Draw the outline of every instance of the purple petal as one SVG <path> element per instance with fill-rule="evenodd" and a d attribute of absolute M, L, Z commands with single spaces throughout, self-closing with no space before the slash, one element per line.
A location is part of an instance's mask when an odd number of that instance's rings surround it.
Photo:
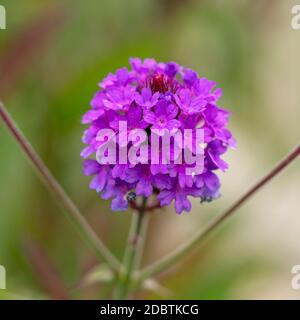
<path fill-rule="evenodd" d="M 156 123 L 156 116 L 153 112 L 147 111 L 149 112 L 145 112 L 144 115 L 144 119 L 147 123 L 154 124 Z"/>
<path fill-rule="evenodd" d="M 84 170 L 83 171 L 85 175 L 89 176 L 98 173 L 101 167 L 99 163 L 96 160 L 88 159 L 84 161 L 83 160 L 83 164 Z"/>
<path fill-rule="evenodd" d="M 136 190 L 137 195 L 148 197 L 151 196 L 152 192 L 153 192 L 153 188 L 150 180 L 148 179 L 142 179 L 137 183 Z"/>
<path fill-rule="evenodd" d="M 176 129 L 180 127 L 181 126 L 181 122 L 177 120 L 171 120 L 167 122 L 166 127 L 170 132 L 172 129 Z"/>
<path fill-rule="evenodd" d="M 114 211 L 124 211 L 128 209 L 128 202 L 123 196 L 119 196 L 112 200 L 111 207 L 111 209 Z"/>
<path fill-rule="evenodd" d="M 209 172 L 204 173 L 203 176 L 204 181 L 206 185 L 211 191 L 215 191 L 215 190 L 219 189 L 220 185 L 220 183 L 218 178 L 214 173 L 207 171 Z"/>
<path fill-rule="evenodd" d="M 197 80 L 198 78 L 197 73 L 190 69 L 186 69 L 186 70 L 183 77 L 184 82 L 189 85 L 193 85 Z"/>
<path fill-rule="evenodd" d="M 104 110 L 100 109 L 95 109 L 97 110 L 90 110 L 86 113 L 84 115 L 81 122 L 84 124 L 87 124 L 92 122 L 97 119 L 104 114 Z"/>
<path fill-rule="evenodd" d="M 157 197 L 157 198 L 160 202 L 161 207 L 162 206 L 166 206 L 170 205 L 170 204 L 175 197 L 174 192 L 171 190 L 162 190 Z"/>

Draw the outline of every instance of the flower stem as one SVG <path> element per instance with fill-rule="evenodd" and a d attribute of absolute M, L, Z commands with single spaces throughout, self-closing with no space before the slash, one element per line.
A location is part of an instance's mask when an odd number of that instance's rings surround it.
<path fill-rule="evenodd" d="M 67 216 L 72 221 L 79 231 L 84 240 L 93 248 L 98 256 L 104 259 L 111 268 L 116 271 L 119 269 L 120 264 L 103 242 L 100 240 L 95 232 L 88 223 L 74 203 L 57 181 L 23 134 L 18 128 L 16 124 L 4 106 L 0 101 L 0 117 L 3 121 L 12 135 L 20 146 L 22 150 L 26 155 L 46 186 L 53 193 L 57 200 L 66 210 Z"/>
<path fill-rule="evenodd" d="M 123 266 L 124 273 L 121 273 L 121 277 L 116 291 L 116 298 L 119 300 L 124 300 L 128 298 L 133 272 L 134 272 L 141 255 L 142 243 L 141 235 L 144 228 L 143 223 L 145 220 L 147 198 L 144 197 L 142 204 L 138 209 L 138 211 L 133 213 L 131 225 L 129 234 L 128 239 L 127 247 L 125 253 L 124 259 Z"/>
<path fill-rule="evenodd" d="M 284 158 L 267 174 L 263 177 L 255 184 L 243 195 L 237 200 L 226 210 L 222 213 L 215 219 L 205 228 L 197 234 L 190 240 L 185 243 L 165 257 L 142 270 L 138 276 L 136 280 L 136 284 L 140 284 L 146 279 L 168 268 L 179 260 L 183 257 L 189 252 L 197 246 L 214 230 L 225 220 L 244 204 L 256 193 L 265 185 L 270 181 L 294 161 L 300 154 L 300 144 L 295 149 Z"/>
<path fill-rule="evenodd" d="M 145 247 L 147 231 L 149 223 L 150 217 L 149 211 L 146 209 L 147 214 L 144 214 L 141 229 L 140 236 L 140 240 L 138 244 L 136 256 L 136 268 L 138 269 L 140 266 L 143 258 L 144 248 Z"/>

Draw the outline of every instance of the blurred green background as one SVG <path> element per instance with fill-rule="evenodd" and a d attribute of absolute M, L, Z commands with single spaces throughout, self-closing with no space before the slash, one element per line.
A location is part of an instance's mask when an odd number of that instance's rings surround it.
<path fill-rule="evenodd" d="M 167 253 L 194 233 L 227 206 L 272 166 L 298 142 L 300 134 L 299 81 L 300 32 L 291 28 L 291 7 L 298 1 L 262 0 L 127 0 L 91 0 L 87 1 L 71 0 L 44 1 L 36 0 L 1 0 L 7 11 L 7 30 L 0 30 L 0 98 L 58 179 L 108 246 L 121 260 L 131 216 L 131 212 L 111 213 L 109 204 L 88 188 L 89 179 L 83 176 L 79 153 L 83 146 L 80 139 L 84 128 L 80 123 L 81 115 L 88 109 L 90 100 L 100 80 L 109 72 L 127 64 L 130 56 L 153 57 L 160 61 L 172 60 L 198 71 L 199 75 L 214 79 L 223 89 L 222 106 L 232 111 L 230 127 L 238 142 L 238 150 L 229 152 L 226 158 L 230 165 L 229 171 L 221 176 L 223 197 L 213 203 L 202 205 L 195 199 L 192 212 L 179 216 L 170 208 L 153 214 L 150 220 L 146 249 L 143 265 L 153 261 Z M 138 293 L 138 298 L 225 299 L 295 299 L 300 298 L 300 292 L 291 288 L 291 267 L 300 263 L 300 182 L 300 166 L 299 161 L 267 186 L 211 237 L 199 250 L 159 278 L 169 292 L 156 293 L 144 291 Z M 0 298 L 32 299 L 67 298 L 110 298 L 111 286 L 102 283 L 81 287 L 80 283 L 86 273 L 98 263 L 94 255 L 85 245 L 42 184 L 5 128 L 0 123 L 0 264 L 7 268 L 7 290 L 0 290 Z"/>

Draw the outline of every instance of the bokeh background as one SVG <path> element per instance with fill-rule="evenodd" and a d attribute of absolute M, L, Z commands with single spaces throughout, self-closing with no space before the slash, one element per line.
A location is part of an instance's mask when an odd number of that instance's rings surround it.
<path fill-rule="evenodd" d="M 7 11 L 7 30 L 0 30 L 0 97 L 54 174 L 113 252 L 121 259 L 132 213 L 111 213 L 109 204 L 88 188 L 89 180 L 83 176 L 79 154 L 83 146 L 80 139 L 84 128 L 80 123 L 81 115 L 87 110 L 98 83 L 108 72 L 127 64 L 130 56 L 153 57 L 161 61 L 175 60 L 181 64 L 196 69 L 200 75 L 215 80 L 223 89 L 222 106 L 232 111 L 230 127 L 238 142 L 238 150 L 229 152 L 226 158 L 230 165 L 229 171 L 222 175 L 222 198 L 210 204 L 201 204 L 194 199 L 192 212 L 178 216 L 171 207 L 151 215 L 143 265 L 159 258 L 190 237 L 235 199 L 299 142 L 300 132 L 299 58 L 300 50 L 300 32 L 291 28 L 291 7 L 298 1 L 262 0 L 100 0 L 79 1 L 1 0 Z M 139 292 L 138 298 L 226 299 L 299 299 L 300 292 L 291 288 L 292 266 L 300 263 L 300 165 L 299 160 L 252 199 L 231 219 L 215 232 L 201 248 L 159 278 L 167 289 L 159 293 Z M 5 128 L 0 123 L 0 264 L 5 266 L 7 271 L 7 290 L 0 290 L 0 299 L 97 298 L 110 298 L 111 285 L 99 283 L 83 287 L 79 285 L 87 272 L 97 264 L 94 253 L 85 245 L 42 184 Z"/>

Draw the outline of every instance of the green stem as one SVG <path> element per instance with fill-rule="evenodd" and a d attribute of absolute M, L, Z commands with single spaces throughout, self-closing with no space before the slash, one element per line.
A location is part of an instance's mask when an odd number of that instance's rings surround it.
<path fill-rule="evenodd" d="M 146 240 L 146 236 L 150 218 L 151 215 L 149 214 L 144 214 L 140 235 L 140 240 L 138 244 L 136 256 L 136 267 L 137 269 L 140 267 L 143 257 L 144 249 Z M 148 209 L 147 207 L 147 211 L 148 213 Z"/>
<path fill-rule="evenodd" d="M 205 228 L 197 234 L 190 240 L 185 243 L 165 257 L 142 270 L 138 276 L 135 282 L 136 285 L 141 284 L 145 280 L 150 277 L 154 276 L 156 274 L 161 272 L 180 260 L 182 258 L 189 252 L 194 249 L 214 230 L 225 220 L 229 217 L 265 185 L 270 181 L 294 161 L 300 154 L 300 144 L 296 148 L 283 159 L 267 174 L 263 177 L 235 202 L 226 210 L 222 213 L 215 219 Z"/>
<path fill-rule="evenodd" d="M 96 253 L 102 260 L 102 257 L 112 269 L 116 271 L 120 268 L 120 264 L 114 256 L 101 240 L 100 240 L 95 232 L 88 223 L 74 203 L 57 181 L 44 163 L 26 138 L 17 126 L 13 119 L 11 117 L 2 103 L 0 101 L 0 117 L 3 121 L 12 135 L 20 146 L 22 150 L 26 155 L 37 172 L 44 183 L 54 195 L 56 199 L 66 210 L 64 211 L 77 228 L 79 231 L 83 239 L 94 249 Z"/>
<path fill-rule="evenodd" d="M 125 252 L 123 264 L 122 269 L 125 271 L 121 272 L 119 282 L 116 291 L 116 299 L 121 300 L 127 300 L 130 289 L 133 273 L 134 272 L 141 254 L 139 250 L 142 246 L 141 241 L 142 241 L 141 236 L 143 228 L 143 224 L 146 211 L 146 206 L 147 198 L 143 198 L 142 206 L 138 208 L 138 211 L 133 213 L 126 251 Z"/>

